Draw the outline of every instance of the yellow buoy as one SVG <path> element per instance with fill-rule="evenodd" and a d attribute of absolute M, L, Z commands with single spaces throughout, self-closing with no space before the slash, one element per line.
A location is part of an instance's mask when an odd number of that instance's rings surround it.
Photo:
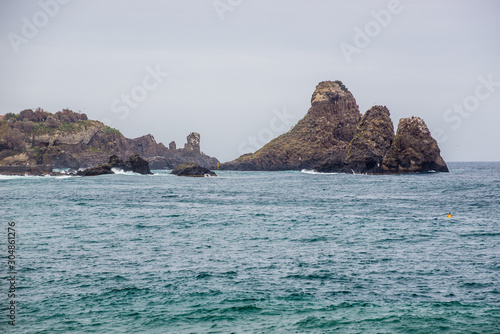
<path fill-rule="evenodd" d="M 451 211 L 447 216 L 447 218 L 452 218 Z"/>

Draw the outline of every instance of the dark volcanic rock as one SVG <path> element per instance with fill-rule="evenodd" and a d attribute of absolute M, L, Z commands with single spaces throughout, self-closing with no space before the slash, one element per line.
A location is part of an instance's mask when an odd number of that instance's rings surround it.
<path fill-rule="evenodd" d="M 149 167 L 149 163 L 138 155 L 139 154 L 134 154 L 128 159 L 124 161 L 120 159 L 117 155 L 110 156 L 108 163 L 102 164 L 95 167 L 88 168 L 82 171 L 78 171 L 76 175 L 85 176 L 93 176 L 109 174 L 114 174 L 112 170 L 114 168 L 121 169 L 124 171 L 130 171 L 144 175 L 148 174 L 152 174 Z"/>
<path fill-rule="evenodd" d="M 325 173 L 350 173 L 351 169 L 345 160 L 342 159 L 338 157 L 333 157 L 318 165 L 313 168 L 316 172 Z"/>
<path fill-rule="evenodd" d="M 378 173 L 382 172 L 382 162 L 383 158 L 389 150 L 395 135 L 393 124 L 390 118 L 390 111 L 384 106 L 374 106 L 365 113 L 358 126 L 354 137 L 349 146 L 349 151 L 346 160 L 351 170 L 356 173 Z"/>
<path fill-rule="evenodd" d="M 146 157 L 157 156 L 167 154 L 168 150 L 162 143 L 157 143 L 154 137 L 150 134 L 143 136 L 133 139 L 128 140 L 130 146 L 130 150 L 140 155 L 141 156 Z"/>
<path fill-rule="evenodd" d="M 276 138 L 254 153 L 243 155 L 237 159 L 223 164 L 220 169 L 239 170 L 293 170 L 308 169 L 325 162 L 329 159 L 345 159 L 347 154 L 348 146 L 353 137 L 361 117 L 358 106 L 353 96 L 343 85 L 340 81 L 326 81 L 318 84 L 312 96 L 311 107 L 305 117 L 298 122 L 290 131 Z"/>
<path fill-rule="evenodd" d="M 85 170 L 81 170 L 76 173 L 77 175 L 82 176 L 94 176 L 110 174 L 114 174 L 112 170 L 110 169 L 112 169 L 111 165 L 107 164 L 103 164 L 95 167 L 86 168 Z"/>
<path fill-rule="evenodd" d="M 413 117 L 401 119 L 399 123 L 396 135 L 389 150 L 383 160 L 382 167 L 384 172 L 394 173 L 423 172 L 429 171 L 448 172 L 448 167 L 440 155 L 440 150 L 435 139 L 431 135 L 429 130 L 425 123 L 421 118 L 412 116 Z"/>
<path fill-rule="evenodd" d="M 191 162 L 187 162 L 181 164 L 174 168 L 174 170 L 170 173 L 179 176 L 199 177 L 212 176 L 217 176 L 216 174 L 208 169 L 201 167 L 199 164 Z"/>
<path fill-rule="evenodd" d="M 353 140 L 350 142 L 346 160 L 344 160 L 339 157 L 335 157 L 328 159 L 325 163 L 315 166 L 314 170 L 321 172 L 360 173 L 382 173 L 383 171 L 381 166 L 383 158 L 388 151 L 394 138 L 394 133 L 393 124 L 390 118 L 390 111 L 384 106 L 374 106 L 365 113 L 358 125 Z"/>
<path fill-rule="evenodd" d="M 138 154 L 133 154 L 125 163 L 128 170 L 128 166 L 130 166 L 130 170 L 133 172 L 145 175 L 148 174 L 152 174 L 150 170 L 148 161 L 147 161 L 139 156 Z"/>

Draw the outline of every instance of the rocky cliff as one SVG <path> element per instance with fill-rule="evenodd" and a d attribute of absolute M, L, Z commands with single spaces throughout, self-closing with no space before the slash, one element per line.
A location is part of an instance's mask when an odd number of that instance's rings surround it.
<path fill-rule="evenodd" d="M 171 169 L 180 164 L 187 162 L 193 162 L 198 164 L 204 168 L 215 169 L 219 162 L 216 158 L 208 156 L 201 151 L 200 134 L 195 132 L 192 132 L 187 136 L 186 143 L 182 149 L 177 149 L 175 141 L 169 144 L 169 149 L 167 153 L 159 154 L 154 156 L 146 155 L 148 161 L 152 169 L 158 169 L 167 168 Z"/>
<path fill-rule="evenodd" d="M 440 151 L 423 120 L 417 117 L 401 119 L 395 136 L 389 110 L 384 106 L 374 106 L 361 117 L 355 99 L 340 81 L 326 81 L 319 84 L 312 96 L 310 109 L 305 117 L 297 123 L 293 129 L 271 141 L 255 153 L 243 155 L 237 159 L 222 165 L 222 169 L 245 170 L 289 170 L 312 169 L 321 172 L 366 173 L 400 173 L 434 171 L 447 172 L 448 168 L 440 155 Z"/>
<path fill-rule="evenodd" d="M 429 130 L 425 123 L 421 118 L 412 116 L 413 117 L 401 119 L 399 123 L 396 135 L 389 150 L 384 157 L 382 164 L 382 168 L 384 172 L 392 172 L 397 173 L 434 171 L 441 172 L 448 172 L 448 167 L 440 155 L 440 150 L 435 139 L 431 135 Z"/>
<path fill-rule="evenodd" d="M 448 172 L 448 167 L 440 155 L 440 151 L 436 141 L 431 135 L 424 121 L 420 118 L 414 116 L 400 120 L 396 135 L 394 135 L 393 125 L 390 116 L 389 110 L 385 107 L 375 106 L 365 113 L 349 146 L 349 150 L 346 160 L 333 159 L 314 167 L 316 171 L 323 172 L 365 173 L 374 174 L 429 172 L 427 171 Z"/>
<path fill-rule="evenodd" d="M 382 161 L 385 155 L 388 151 L 394 138 L 394 129 L 389 110 L 384 106 L 374 106 L 364 114 L 358 126 L 353 139 L 350 144 L 346 161 L 351 169 L 357 172 L 365 173 L 370 172 L 382 172 Z"/>
<path fill-rule="evenodd" d="M 326 81 L 318 84 L 312 96 L 311 107 L 306 115 L 288 132 L 274 139 L 255 153 L 244 155 L 235 160 L 223 164 L 220 169 L 239 170 L 298 170 L 306 168 L 311 168 L 319 163 L 323 163 L 332 157 L 346 158 L 349 143 L 352 139 L 361 118 L 361 114 L 353 96 L 340 81 Z"/>
<path fill-rule="evenodd" d="M 171 142 L 168 148 L 161 143 L 157 143 L 152 134 L 133 139 L 126 138 L 117 130 L 109 127 L 98 121 L 88 120 L 85 114 L 75 113 L 67 109 L 53 114 L 46 112 L 39 108 L 35 111 L 26 109 L 18 114 L 9 113 L 0 117 L 0 166 L 51 166 L 55 168 L 77 168 L 94 166 L 107 162 L 110 155 L 116 155 L 122 159 L 137 153 L 148 161 L 152 169 L 173 168 L 180 163 L 188 161 L 198 163 L 202 166 L 212 168 L 217 165 L 218 160 L 203 153 L 200 148 L 200 134 L 192 133 L 188 136 L 185 148 L 177 149 L 175 142 Z"/>

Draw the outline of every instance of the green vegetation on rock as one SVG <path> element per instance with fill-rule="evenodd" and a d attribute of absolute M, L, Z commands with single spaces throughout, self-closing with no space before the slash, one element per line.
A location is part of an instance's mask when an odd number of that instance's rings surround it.
<path fill-rule="evenodd" d="M 109 135 L 122 135 L 120 131 L 114 128 L 112 128 L 108 126 L 104 126 L 101 130 L 104 134 Z"/>
<path fill-rule="evenodd" d="M 343 81 L 337 80 L 333 82 L 337 83 L 344 92 L 349 93 L 349 91 L 342 82 Z"/>

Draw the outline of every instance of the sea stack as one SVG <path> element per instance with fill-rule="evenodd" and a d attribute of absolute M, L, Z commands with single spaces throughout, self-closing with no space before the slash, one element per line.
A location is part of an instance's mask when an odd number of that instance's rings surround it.
<path fill-rule="evenodd" d="M 223 164 L 221 169 L 240 170 L 297 170 L 313 168 L 319 163 L 323 163 L 333 156 L 345 161 L 349 144 L 353 137 L 361 117 L 361 113 L 354 97 L 340 81 L 325 81 L 318 84 L 312 96 L 311 107 L 306 115 L 288 132 L 276 138 L 254 153 L 243 155 L 237 159 Z"/>
<path fill-rule="evenodd" d="M 346 161 L 352 171 L 359 173 L 378 173 L 382 172 L 382 161 L 384 157 L 389 150 L 395 136 L 393 124 L 391 120 L 389 110 L 384 106 L 374 106 L 364 114 L 359 124 L 353 139 L 350 143 Z"/>
<path fill-rule="evenodd" d="M 429 130 L 424 121 L 418 117 L 412 116 L 412 117 L 400 119 L 396 135 L 389 150 L 383 160 L 382 165 L 384 172 L 394 173 L 423 172 L 431 171 L 442 172 L 449 172 L 448 167 L 440 155 L 440 150 L 436 141 L 431 135 Z"/>
<path fill-rule="evenodd" d="M 313 169 L 319 172 L 385 174 L 383 173 L 408 173 L 434 171 L 449 172 L 446 164 L 440 155 L 439 147 L 421 118 L 413 117 L 401 119 L 396 135 L 388 108 L 384 106 L 375 106 L 369 109 L 362 118 L 355 98 L 340 81 L 325 81 L 318 84 L 312 96 L 311 107 L 306 115 L 288 132 L 274 139 L 254 153 L 247 154 L 222 165 L 221 169 L 238 170 L 265 170 L 269 171 Z"/>
<path fill-rule="evenodd" d="M 195 132 L 191 132 L 187 137 L 187 141 L 184 147 L 185 150 L 194 152 L 195 153 L 199 154 L 201 153 L 200 144 L 200 134 Z"/>

